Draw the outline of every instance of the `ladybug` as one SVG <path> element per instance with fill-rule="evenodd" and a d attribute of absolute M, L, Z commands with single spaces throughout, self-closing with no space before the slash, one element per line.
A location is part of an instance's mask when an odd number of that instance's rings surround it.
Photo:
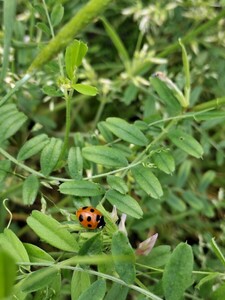
<path fill-rule="evenodd" d="M 84 227 L 92 230 L 97 228 L 101 228 L 105 226 L 105 223 L 104 218 L 100 211 L 95 208 L 91 206 L 86 206 L 77 210 L 76 215 L 81 225 Z"/>

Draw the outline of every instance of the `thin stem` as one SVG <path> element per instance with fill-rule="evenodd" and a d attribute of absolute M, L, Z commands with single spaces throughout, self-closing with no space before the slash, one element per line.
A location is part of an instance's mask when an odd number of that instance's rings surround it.
<path fill-rule="evenodd" d="M 83 269 L 79 267 L 67 266 L 65 266 L 60 263 L 59 263 L 57 267 L 58 267 L 61 269 L 75 270 L 77 271 L 89 273 L 89 274 L 97 276 L 117 283 L 123 286 L 125 286 L 138 292 L 148 297 L 153 300 L 161 300 L 163 299 L 159 297 L 147 290 L 141 288 L 137 286 L 132 284 L 128 284 L 124 282 L 124 281 L 120 279 L 107 274 L 88 269 Z M 18 265 L 23 266 L 29 265 L 43 267 L 56 266 L 55 264 L 51 263 L 43 263 L 45 264 L 39 263 L 29 263 L 19 262 Z"/>
<path fill-rule="evenodd" d="M 97 124 L 99 121 L 103 111 L 106 103 L 106 99 L 101 99 L 100 106 L 99 104 L 98 110 L 95 117 L 92 128 L 93 128 L 93 130 L 95 129 Z"/>
<path fill-rule="evenodd" d="M 42 0 L 44 8 L 48 22 L 50 29 L 52 37 L 54 38 L 55 36 L 54 30 L 52 25 L 51 20 L 49 15 L 47 6 L 45 0 Z M 60 69 L 60 73 L 63 78 L 64 75 L 63 66 L 62 62 L 62 58 L 63 58 L 61 53 L 59 53 L 58 57 L 57 55 L 59 67 Z"/>
<path fill-rule="evenodd" d="M 69 143 L 69 139 L 71 124 L 71 101 L 73 93 L 73 92 L 72 88 L 69 93 L 69 95 L 68 93 L 65 100 L 66 102 L 66 125 L 65 136 L 63 145 L 60 156 L 59 161 L 59 162 L 63 159 L 66 152 L 68 148 Z"/>

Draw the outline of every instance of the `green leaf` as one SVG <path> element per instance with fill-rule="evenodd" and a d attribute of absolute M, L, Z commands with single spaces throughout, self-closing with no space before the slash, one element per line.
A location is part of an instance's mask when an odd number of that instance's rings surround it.
<path fill-rule="evenodd" d="M 121 99 L 126 105 L 130 105 L 132 101 L 133 102 L 136 98 L 137 100 L 138 88 L 138 87 L 132 83 L 128 85 L 124 92 L 124 95 L 122 99 Z"/>
<path fill-rule="evenodd" d="M 25 160 L 36 154 L 41 151 L 48 142 L 48 136 L 45 134 L 41 134 L 39 135 L 38 135 L 25 142 L 25 144 L 21 147 L 17 156 L 17 159 L 21 161 L 21 160 Z"/>
<path fill-rule="evenodd" d="M 200 197 L 197 197 L 194 193 L 190 191 L 187 191 L 182 194 L 182 197 L 186 202 L 187 203 L 193 208 L 196 210 L 201 211 L 204 207 L 203 201 L 202 201 Z"/>
<path fill-rule="evenodd" d="M 49 244 L 59 249 L 66 251 L 73 252 L 77 252 L 79 247 L 73 235 L 66 229 L 57 221 L 50 216 L 44 214 L 36 210 L 32 211 L 32 215 L 27 218 L 27 223 L 38 236 L 43 240 Z"/>
<path fill-rule="evenodd" d="M 85 84 L 73 84 L 72 86 L 75 90 L 81 94 L 89 96 L 94 96 L 98 93 L 98 89 L 96 87 Z"/>
<path fill-rule="evenodd" d="M 185 160 L 181 165 L 178 172 L 177 180 L 176 185 L 181 188 L 182 187 L 184 186 L 187 181 L 188 177 L 189 177 L 192 165 L 191 161 L 189 160 Z"/>
<path fill-rule="evenodd" d="M 36 25 L 36 27 L 42 31 L 49 37 L 51 36 L 51 32 L 48 26 L 43 22 L 38 22 Z"/>
<path fill-rule="evenodd" d="M 150 81 L 153 87 L 159 96 L 162 101 L 166 106 L 169 114 L 172 115 L 177 115 L 181 113 L 181 106 L 171 90 L 165 83 L 158 78 L 156 77 L 152 77 L 151 76 Z"/>
<path fill-rule="evenodd" d="M 150 253 L 146 256 L 139 256 L 138 259 L 138 263 L 144 264 L 144 265 L 153 267 L 154 268 L 158 268 L 163 266 L 167 263 L 170 258 L 171 254 L 171 247 L 166 245 L 160 245 L 162 246 L 155 247 L 152 249 Z"/>
<path fill-rule="evenodd" d="M 60 139 L 52 138 L 51 138 L 47 145 L 43 148 L 40 159 L 41 171 L 45 176 L 47 176 L 53 171 L 57 164 L 60 156 L 62 146 L 62 142 Z"/>
<path fill-rule="evenodd" d="M 223 283 L 215 290 L 214 290 L 212 294 L 211 293 L 211 297 L 210 300 L 222 300 L 224 299 L 225 291 L 225 283 Z"/>
<path fill-rule="evenodd" d="M 186 209 L 187 208 L 185 202 L 179 197 L 178 197 L 171 192 L 169 192 L 166 196 L 166 201 L 171 208 L 179 212 L 184 212 Z"/>
<path fill-rule="evenodd" d="M 111 147 L 103 146 L 88 146 L 90 147 L 85 147 L 82 149 L 82 153 L 85 159 L 94 162 L 98 164 L 101 164 L 105 166 L 114 167 L 120 167 L 129 165 L 127 160 L 119 150 L 110 148 Z"/>
<path fill-rule="evenodd" d="M 27 243 L 25 243 L 23 244 L 29 256 L 30 262 L 35 263 L 45 263 L 54 262 L 54 259 L 46 252 L 40 248 L 35 245 Z"/>
<path fill-rule="evenodd" d="M 17 270 L 16 264 L 13 257 L 6 252 L 6 250 L 0 249 L 0 299 L 8 299 L 8 297 L 12 294 L 14 282 L 16 278 L 16 268 Z"/>
<path fill-rule="evenodd" d="M 125 67 L 128 67 L 128 65 L 130 62 L 129 55 L 126 49 L 126 48 L 123 43 L 119 36 L 115 30 L 111 25 L 105 18 L 101 18 L 102 21 L 104 25 L 106 31 L 113 43 L 117 50 L 122 62 L 124 63 Z"/>
<path fill-rule="evenodd" d="M 87 290 L 90 285 L 90 276 L 88 273 L 75 270 L 74 271 L 72 276 L 71 285 L 71 299 L 74 300 L 78 300 L 79 296 L 86 290 Z"/>
<path fill-rule="evenodd" d="M 119 210 L 135 218 L 139 219 L 142 217 L 143 213 L 141 208 L 138 203 L 135 199 L 128 195 L 124 195 L 114 190 L 108 190 L 105 195 L 107 199 L 111 204 L 116 206 Z"/>
<path fill-rule="evenodd" d="M 47 95 L 52 97 L 56 97 L 63 96 L 63 93 L 58 89 L 54 86 L 50 85 L 46 85 L 42 88 L 42 92 Z"/>
<path fill-rule="evenodd" d="M 173 157 L 169 151 L 163 150 L 159 150 L 153 154 L 152 157 L 154 163 L 157 167 L 159 169 L 167 174 L 170 174 L 174 172 L 175 168 L 175 162 Z"/>
<path fill-rule="evenodd" d="M 1 160 L 0 163 L 0 182 L 4 180 L 7 176 L 11 169 L 11 162 L 8 160 Z"/>
<path fill-rule="evenodd" d="M 15 16 L 16 12 L 16 8 L 17 2 L 16 0 L 8 0 L 3 2 L 3 22 L 0 23 L 3 23 L 4 33 L 3 38 L 4 36 L 4 46 L 2 64 L 1 80 L 3 81 L 7 73 L 8 65 L 9 65 L 10 49 L 11 44 L 12 40 L 12 36 L 15 22 L 16 20 Z"/>
<path fill-rule="evenodd" d="M 148 141 L 144 134 L 138 129 L 135 125 L 127 123 L 126 121 L 120 118 L 115 117 L 111 117 L 106 119 L 106 124 L 105 124 L 112 133 L 123 140 L 136 145 L 142 146 L 146 146 L 148 143 Z"/>
<path fill-rule="evenodd" d="M 83 169 L 83 158 L 82 156 L 80 147 L 71 147 L 69 151 L 68 158 L 68 167 L 71 178 L 79 180 L 82 179 Z"/>
<path fill-rule="evenodd" d="M 0 124 L 0 133 L 1 131 L 0 139 L 0 143 L 12 136 L 17 132 L 27 119 L 23 112 L 19 112 L 14 104 L 7 104 L 1 107 L 0 108 L 0 117 L 1 115 Z"/>
<path fill-rule="evenodd" d="M 9 229 L 5 229 L 3 234 L 2 232 L 0 235 L 0 247 L 5 251 L 12 256 L 16 263 L 17 262 L 25 262 L 29 263 L 30 262 L 29 257 L 26 250 L 24 246 L 17 236 L 14 233 L 14 232 Z M 29 270 L 30 266 L 24 267 Z"/>
<path fill-rule="evenodd" d="M 64 13 L 64 7 L 60 4 L 55 4 L 53 8 L 51 14 L 51 22 L 53 27 L 59 24 L 61 21 L 63 17 Z"/>
<path fill-rule="evenodd" d="M 34 202 L 38 193 L 39 187 L 39 182 L 38 178 L 34 175 L 31 175 L 27 177 L 23 184 L 23 203 L 27 205 L 32 205 Z"/>
<path fill-rule="evenodd" d="M 74 40 L 66 49 L 65 57 L 66 71 L 69 78 L 69 79 L 73 80 L 74 78 L 76 68 L 80 66 L 82 62 L 82 60 L 86 54 L 88 49 L 87 45 L 80 41 L 76 40 Z"/>
<path fill-rule="evenodd" d="M 112 254 L 115 266 L 116 272 L 119 274 L 120 278 L 128 284 L 132 284 L 134 281 L 136 276 L 135 267 L 135 257 L 134 252 L 131 246 L 127 237 L 123 232 L 119 231 L 117 231 L 117 232 L 113 234 L 112 241 Z"/>
<path fill-rule="evenodd" d="M 112 142 L 113 140 L 113 135 L 109 129 L 108 129 L 105 121 L 100 121 L 102 122 L 98 122 L 97 126 L 101 134 L 107 143 L 108 142 Z"/>
<path fill-rule="evenodd" d="M 164 271 L 162 281 L 163 285 L 164 293 L 166 300 L 180 300 L 183 295 L 185 290 L 189 287 L 192 282 L 193 261 L 193 257 L 192 248 L 188 245 L 184 243 L 180 243 L 175 249 L 172 254 L 170 259 L 166 265 Z"/>
<path fill-rule="evenodd" d="M 126 184 L 122 178 L 118 176 L 110 175 L 108 175 L 107 178 L 107 182 L 111 188 L 121 193 L 122 194 L 126 194 L 128 192 L 128 188 Z"/>
<path fill-rule="evenodd" d="M 185 88 L 184 86 L 185 93 L 185 97 L 187 106 L 189 106 L 190 94 L 191 87 L 190 80 L 191 82 L 190 75 L 190 69 L 188 56 L 185 48 L 184 44 L 183 44 L 181 39 L 178 39 L 180 45 L 182 50 L 182 58 L 184 71 L 185 79 Z"/>
<path fill-rule="evenodd" d="M 198 289 L 200 289 L 202 286 L 203 285 L 208 282 L 215 279 L 216 278 L 220 276 L 220 273 L 216 272 L 214 273 L 212 273 L 202 278 L 195 287 Z M 219 298 L 219 300 L 221 299 L 223 298 Z"/>
<path fill-rule="evenodd" d="M 98 196 L 104 194 L 105 191 L 103 187 L 99 184 L 88 181 L 78 180 L 73 180 L 75 181 L 66 182 L 62 183 L 59 188 L 59 189 L 62 194 L 66 194 L 76 196 L 81 196 L 79 197 L 86 196 L 88 197 L 93 196 Z"/>
<path fill-rule="evenodd" d="M 129 290 L 129 288 L 120 284 L 114 282 L 108 292 L 104 299 L 105 300 L 115 300 L 113 299 L 125 300 L 127 299 L 127 295 Z"/>
<path fill-rule="evenodd" d="M 98 233 L 94 235 L 82 244 L 82 246 L 79 251 L 78 255 L 96 255 L 101 253 L 102 251 L 102 237 L 101 233 Z"/>
<path fill-rule="evenodd" d="M 51 283 L 56 277 L 59 271 L 55 266 L 51 266 L 49 267 L 40 269 L 29 274 L 27 276 L 22 282 L 21 286 L 21 290 L 24 292 L 29 293 L 42 289 L 47 286 L 51 284 Z"/>
<path fill-rule="evenodd" d="M 216 172 L 212 170 L 210 170 L 203 174 L 203 175 L 200 180 L 200 181 L 198 189 L 200 193 L 201 193 L 205 192 L 209 185 L 213 182 L 216 177 Z"/>
<path fill-rule="evenodd" d="M 213 239 L 212 237 L 211 242 L 211 244 L 213 251 L 223 265 L 225 266 L 225 258 L 222 252 L 217 244 L 214 237 Z"/>
<path fill-rule="evenodd" d="M 105 280 L 101 279 L 100 279 L 96 281 L 89 286 L 86 291 L 84 291 L 78 299 L 79 300 L 85 300 L 89 299 L 94 300 L 103 300 L 106 292 L 106 285 Z"/>
<path fill-rule="evenodd" d="M 132 169 L 132 173 L 135 179 L 138 184 L 147 194 L 156 199 L 161 197 L 163 195 L 163 191 L 160 183 L 156 176 L 153 174 L 149 168 L 142 166 L 137 166 L 133 168 Z"/>
<path fill-rule="evenodd" d="M 196 140 L 190 135 L 184 132 L 184 130 L 177 129 L 173 129 L 172 131 L 168 133 L 168 136 L 171 141 L 178 147 L 190 155 L 191 155 L 197 158 L 201 158 L 203 154 L 203 149 L 202 147 L 197 140 Z"/>

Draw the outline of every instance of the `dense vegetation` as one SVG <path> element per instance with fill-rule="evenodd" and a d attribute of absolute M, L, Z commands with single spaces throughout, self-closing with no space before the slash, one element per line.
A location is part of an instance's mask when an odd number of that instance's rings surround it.
<path fill-rule="evenodd" d="M 101 300 L 146 299 L 161 300 L 200 299 L 225 300 L 224 268 L 225 264 L 224 188 L 225 76 L 225 12 L 224 1 L 143 1 L 120 1 L 98 0 L 85 1 L 49 0 L 4 0 L 1 12 L 2 25 L 0 34 L 2 58 L 0 95 L 0 299 L 92 299 Z M 83 206 L 95 206 L 103 216 L 106 224 L 103 228 L 92 230 L 83 227 L 76 216 L 76 211 Z"/>

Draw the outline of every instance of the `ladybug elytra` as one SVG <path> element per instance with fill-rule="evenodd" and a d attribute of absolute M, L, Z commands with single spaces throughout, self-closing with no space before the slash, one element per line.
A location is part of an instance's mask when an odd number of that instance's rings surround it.
<path fill-rule="evenodd" d="M 95 208 L 91 206 L 86 206 L 77 210 L 76 215 L 81 225 L 86 228 L 91 229 L 101 228 L 104 227 L 105 223 L 104 218 L 100 211 Z"/>

